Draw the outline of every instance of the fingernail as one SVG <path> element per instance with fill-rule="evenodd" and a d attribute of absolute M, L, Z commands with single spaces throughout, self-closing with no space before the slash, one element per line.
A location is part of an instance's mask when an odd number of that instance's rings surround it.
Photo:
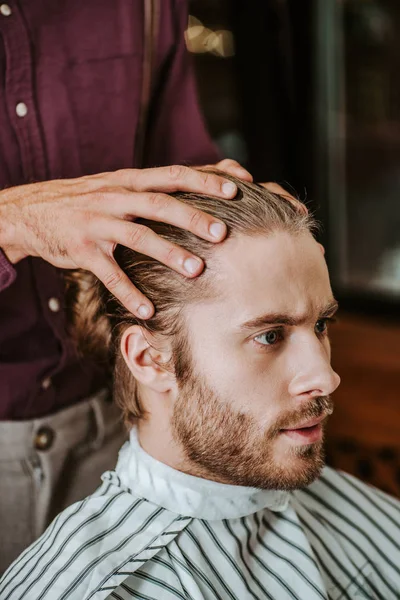
<path fill-rule="evenodd" d="M 242 178 L 253 179 L 252 176 L 246 169 L 242 168 L 238 168 L 237 172 L 238 176 Z"/>
<path fill-rule="evenodd" d="M 140 317 L 145 318 L 149 316 L 150 314 L 150 308 L 146 305 L 140 305 L 137 311 Z"/>
<path fill-rule="evenodd" d="M 222 190 L 225 196 L 232 197 L 237 193 L 237 187 L 234 183 L 230 182 L 225 182 L 222 186 Z"/>
<path fill-rule="evenodd" d="M 201 265 L 201 263 L 197 260 L 193 258 L 189 258 L 184 261 L 183 265 L 185 269 L 188 273 L 192 274 L 196 273 L 199 269 Z"/>
<path fill-rule="evenodd" d="M 210 233 L 214 238 L 219 239 L 225 234 L 226 230 L 226 226 L 224 224 L 217 222 L 215 222 L 210 225 L 209 229 Z"/>

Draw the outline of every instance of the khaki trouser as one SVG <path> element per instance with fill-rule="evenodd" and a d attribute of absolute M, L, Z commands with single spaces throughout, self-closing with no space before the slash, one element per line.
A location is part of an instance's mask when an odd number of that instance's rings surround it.
<path fill-rule="evenodd" d="M 48 417 L 28 421 L 0 422 L 0 575 L 18 555 L 40 535 L 57 514 L 66 507 L 93 492 L 101 484 L 100 477 L 103 472 L 115 466 L 119 449 L 127 438 L 117 407 L 110 402 L 108 393 L 104 390 L 90 398 Z"/>

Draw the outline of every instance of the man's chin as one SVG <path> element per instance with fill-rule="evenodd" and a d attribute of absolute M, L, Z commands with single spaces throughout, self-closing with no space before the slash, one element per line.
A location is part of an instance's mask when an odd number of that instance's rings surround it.
<path fill-rule="evenodd" d="M 254 469 L 252 473 L 247 475 L 247 481 L 242 481 L 240 485 L 245 485 L 262 489 L 271 489 L 283 491 L 292 491 L 308 486 L 320 476 L 325 464 L 325 456 L 323 444 L 322 442 L 308 445 L 294 445 L 288 448 L 280 449 L 280 452 L 275 451 L 274 455 L 269 457 L 261 469 Z M 257 464 L 261 465 L 262 461 Z"/>
<path fill-rule="evenodd" d="M 314 444 L 306 446 L 296 446 L 290 449 L 290 450 L 283 459 L 281 463 L 277 461 L 275 473 L 269 477 L 268 488 L 274 479 L 275 489 L 290 491 L 306 487 L 319 477 L 325 465 L 325 455 L 322 443 L 316 445 Z"/>

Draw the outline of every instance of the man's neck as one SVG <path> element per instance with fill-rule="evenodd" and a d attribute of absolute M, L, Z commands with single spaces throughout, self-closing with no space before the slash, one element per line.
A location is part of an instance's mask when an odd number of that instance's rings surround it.
<path fill-rule="evenodd" d="M 183 451 L 179 444 L 174 440 L 170 429 L 168 420 L 164 421 L 160 418 L 157 423 L 151 418 L 139 420 L 137 427 L 139 444 L 146 453 L 157 460 L 175 469 L 188 472 L 185 468 L 186 462 Z"/>

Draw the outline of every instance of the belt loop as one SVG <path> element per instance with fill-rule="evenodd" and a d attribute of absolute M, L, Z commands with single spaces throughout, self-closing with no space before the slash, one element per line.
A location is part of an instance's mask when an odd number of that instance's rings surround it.
<path fill-rule="evenodd" d="M 103 444 L 105 436 L 105 418 L 103 407 L 103 403 L 108 392 L 107 390 L 101 390 L 95 397 L 91 398 L 89 402 L 94 415 L 96 430 L 96 435 L 94 440 L 91 447 L 95 450 L 99 449 Z"/>

